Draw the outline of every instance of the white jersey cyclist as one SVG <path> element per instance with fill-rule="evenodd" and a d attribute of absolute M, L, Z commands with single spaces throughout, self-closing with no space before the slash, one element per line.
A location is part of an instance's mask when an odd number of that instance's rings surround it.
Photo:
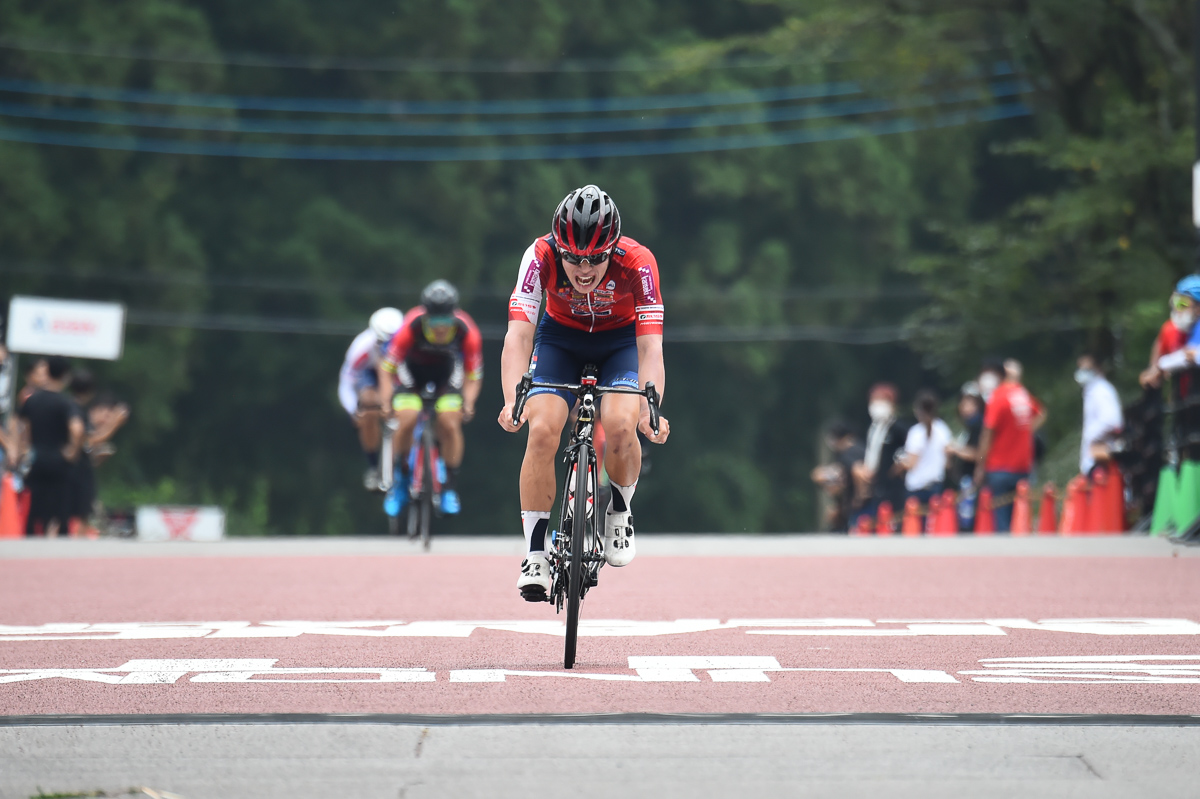
<path fill-rule="evenodd" d="M 396 308 L 380 308 L 371 316 L 368 329 L 356 336 L 347 351 L 339 373 L 338 400 L 357 429 L 360 443 L 369 466 L 363 478 L 364 487 L 371 491 L 379 487 L 379 453 L 382 433 L 378 389 L 377 367 L 383 359 L 387 344 L 402 324 L 403 314 Z"/>

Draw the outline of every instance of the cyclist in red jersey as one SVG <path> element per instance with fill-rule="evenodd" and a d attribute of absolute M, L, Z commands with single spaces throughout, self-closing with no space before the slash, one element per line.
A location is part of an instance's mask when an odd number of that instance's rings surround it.
<path fill-rule="evenodd" d="M 434 384 L 439 395 L 436 403 L 438 448 L 446 467 L 447 476 L 441 497 L 441 511 L 447 514 L 457 514 L 461 508 L 456 485 L 464 450 L 462 424 L 473 418 L 482 383 L 483 364 L 481 335 L 472 318 L 458 307 L 458 291 L 448 281 L 436 280 L 422 292 L 422 304 L 409 312 L 388 345 L 386 354 L 379 366 L 380 405 L 392 409 L 399 424 L 394 440 L 399 476 L 393 496 L 399 500 L 398 514 L 407 498 L 410 481 L 408 454 L 412 447 L 413 433 L 422 408 L 419 391 L 430 382 Z M 393 399 L 394 385 L 400 386 Z"/>
<path fill-rule="evenodd" d="M 525 252 L 509 307 L 509 323 L 501 359 L 504 405 L 497 420 L 506 431 L 515 432 L 528 421 L 529 433 L 520 479 L 522 522 L 528 550 L 517 587 L 528 601 L 544 601 L 551 587 L 546 531 L 556 492 L 555 457 L 574 397 L 536 384 L 578 382 L 583 366 L 590 363 L 600 368 L 599 385 L 641 388 L 650 380 L 661 393 L 666 383 L 662 350 L 663 308 L 656 260 L 648 248 L 621 234 L 620 216 L 610 197 L 593 184 L 570 192 L 553 215 L 551 234 L 535 241 Z M 658 435 L 652 434 L 645 397 L 612 394 L 602 397 L 601 414 L 607 438 L 605 465 L 612 489 L 605 524 L 605 559 L 611 566 L 627 565 L 635 555 L 631 502 L 642 464 L 638 429 L 653 443 L 666 443 L 670 426 L 663 417 Z M 532 365 L 534 385 L 520 421 L 514 425 L 512 415 L 518 381 Z M 547 311 L 538 321 L 543 294 Z"/>

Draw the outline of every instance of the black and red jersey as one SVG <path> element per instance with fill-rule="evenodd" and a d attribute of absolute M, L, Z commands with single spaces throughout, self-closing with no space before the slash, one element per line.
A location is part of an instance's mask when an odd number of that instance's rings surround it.
<path fill-rule="evenodd" d="M 396 374 L 400 363 L 415 367 L 430 367 L 461 362 L 466 380 L 482 380 L 483 369 L 482 340 L 478 327 L 468 313 L 457 309 L 454 314 L 456 323 L 443 339 L 433 340 L 424 323 L 427 312 L 423 306 L 418 306 L 406 314 L 401 327 L 389 342 L 382 365 L 384 370 Z"/>

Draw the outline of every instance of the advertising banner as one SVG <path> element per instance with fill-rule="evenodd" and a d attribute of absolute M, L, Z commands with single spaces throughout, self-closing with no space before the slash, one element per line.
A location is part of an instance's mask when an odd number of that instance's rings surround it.
<path fill-rule="evenodd" d="M 23 296 L 15 296 L 10 300 L 6 342 L 8 349 L 16 353 L 51 355 L 109 360 L 118 360 L 122 355 L 125 312 L 123 304 L 79 301 Z"/>
<path fill-rule="evenodd" d="M 225 516 L 223 508 L 211 506 L 141 506 L 137 508 L 136 519 L 137 539 L 144 541 L 217 541 L 224 538 Z"/>

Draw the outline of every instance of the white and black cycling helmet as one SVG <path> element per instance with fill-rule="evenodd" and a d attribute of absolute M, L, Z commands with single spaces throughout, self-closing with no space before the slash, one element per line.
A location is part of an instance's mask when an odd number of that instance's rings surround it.
<path fill-rule="evenodd" d="M 430 316 L 450 316 L 456 311 L 459 305 L 459 295 L 457 289 L 446 280 L 438 279 L 426 286 L 421 295 L 421 304 Z"/>
<path fill-rule="evenodd" d="M 558 206 L 551 223 L 554 240 L 560 252 L 576 256 L 591 256 L 608 252 L 615 246 L 621 234 L 620 215 L 612 199 L 596 185 L 590 184 L 570 192 Z"/>
<path fill-rule="evenodd" d="M 383 343 L 389 341 L 400 328 L 403 321 L 403 315 L 401 311 L 393 307 L 385 307 L 379 309 L 372 314 L 369 321 L 369 327 L 378 342 Z"/>

